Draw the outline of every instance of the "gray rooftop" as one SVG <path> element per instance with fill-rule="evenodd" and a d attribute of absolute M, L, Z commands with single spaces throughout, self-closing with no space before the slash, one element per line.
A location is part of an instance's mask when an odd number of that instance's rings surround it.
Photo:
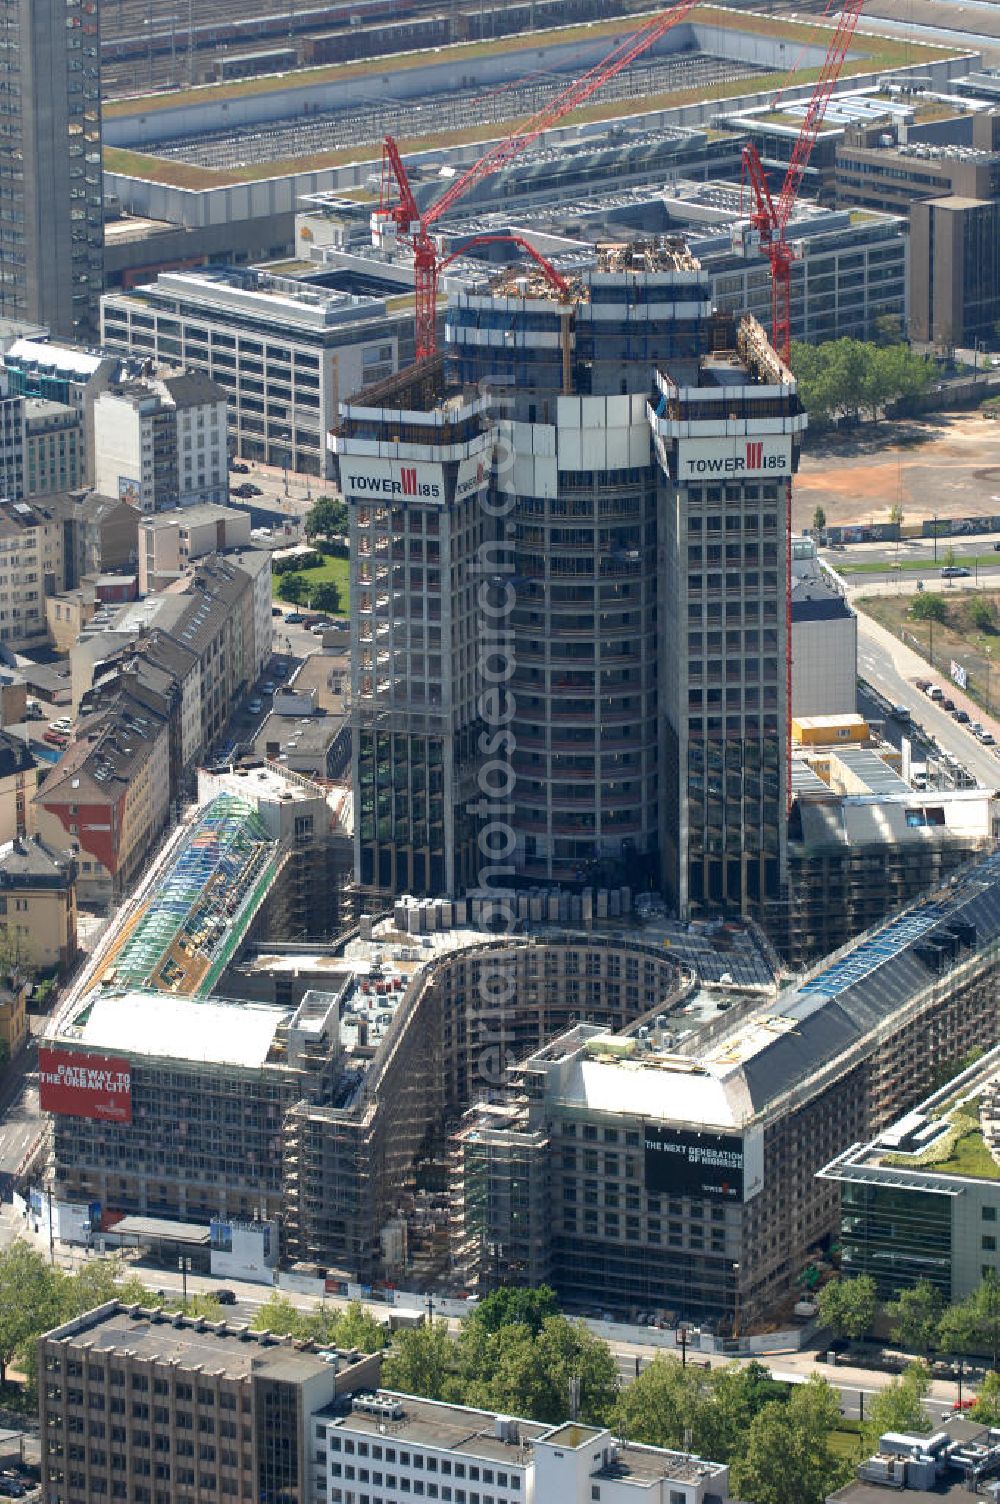
<path fill-rule="evenodd" d="M 130 1352 L 134 1358 L 163 1365 L 175 1362 L 185 1369 L 202 1369 L 206 1375 L 219 1374 L 228 1379 L 243 1379 L 266 1372 L 272 1365 L 280 1365 L 284 1376 L 299 1376 L 302 1380 L 332 1371 L 316 1354 L 296 1350 L 288 1340 L 229 1326 L 225 1322 L 209 1323 L 164 1312 L 125 1307 L 115 1301 L 52 1330 L 45 1339 L 50 1342 L 67 1341 L 77 1348 L 87 1343 L 97 1351 Z M 294 1367 L 295 1375 L 285 1372 Z"/>
<path fill-rule="evenodd" d="M 445 1448 L 459 1455 L 515 1464 L 527 1460 L 521 1455 L 523 1443 L 543 1437 L 551 1428 L 544 1424 L 522 1420 L 517 1422 L 517 1442 L 506 1441 L 496 1435 L 496 1418 L 491 1412 L 380 1391 L 378 1397 L 388 1402 L 397 1401 L 404 1414 L 392 1420 L 392 1435 L 396 1442 L 407 1441 L 424 1446 Z M 366 1413 L 356 1404 L 349 1415 L 332 1423 L 331 1432 L 340 1429 L 380 1436 L 385 1435 L 385 1420 L 376 1413 Z"/>

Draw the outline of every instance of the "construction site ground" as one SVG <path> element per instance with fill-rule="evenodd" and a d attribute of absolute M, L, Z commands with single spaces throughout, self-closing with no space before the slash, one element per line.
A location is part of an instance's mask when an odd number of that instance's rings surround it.
<path fill-rule="evenodd" d="M 928 518 L 991 516 L 1000 513 L 1000 423 L 983 418 L 978 411 L 958 414 L 935 413 L 919 420 L 862 425 L 855 429 L 808 441 L 794 489 L 793 526 L 797 532 L 811 526 L 817 505 L 825 511 L 827 527 L 888 521 L 893 505 L 901 504 L 906 523 Z"/>

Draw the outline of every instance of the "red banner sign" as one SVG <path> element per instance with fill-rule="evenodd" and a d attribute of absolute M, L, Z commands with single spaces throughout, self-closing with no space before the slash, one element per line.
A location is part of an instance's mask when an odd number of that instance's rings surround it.
<path fill-rule="evenodd" d="M 40 1103 L 42 1110 L 72 1116 L 131 1124 L 131 1065 L 127 1059 L 41 1047 L 38 1052 Z"/>

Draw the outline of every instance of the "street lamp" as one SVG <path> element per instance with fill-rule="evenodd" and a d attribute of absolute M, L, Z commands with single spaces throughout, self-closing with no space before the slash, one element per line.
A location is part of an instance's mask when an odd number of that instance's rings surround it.
<path fill-rule="evenodd" d="M 182 1275 L 182 1301 L 183 1307 L 186 1312 L 187 1302 L 187 1276 L 191 1272 L 192 1264 L 191 1258 L 182 1256 L 178 1258 L 178 1268 Z"/>

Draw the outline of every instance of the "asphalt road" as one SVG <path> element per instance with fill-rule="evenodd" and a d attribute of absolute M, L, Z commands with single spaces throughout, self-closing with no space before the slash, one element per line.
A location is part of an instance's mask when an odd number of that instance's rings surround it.
<path fill-rule="evenodd" d="M 17 1171 L 26 1152 L 38 1134 L 41 1124 L 38 1102 L 37 1080 L 27 1078 L 37 1072 L 37 1043 L 33 1036 L 4 1073 L 0 1085 L 0 1182 Z"/>
<path fill-rule="evenodd" d="M 822 558 L 850 585 L 861 588 L 868 584 L 894 583 L 914 589 L 918 580 L 938 586 L 947 586 L 949 581 L 940 574 L 945 565 L 943 556 L 950 541 L 959 564 L 970 569 L 970 577 L 960 577 L 952 583 L 966 589 L 981 586 L 996 587 L 1000 582 L 1000 552 L 994 556 L 993 545 L 995 534 L 989 540 L 941 540 L 935 562 L 931 545 L 922 543 L 918 546 L 901 544 L 897 555 L 895 544 L 861 545 L 842 551 L 822 551 Z M 989 556 L 990 564 L 962 564 L 962 559 Z M 913 561 L 920 561 L 920 568 L 896 568 L 897 563 L 912 566 Z M 864 570 L 851 567 L 864 564 Z"/>
<path fill-rule="evenodd" d="M 1000 788 L 1000 761 L 965 728 L 953 720 L 952 716 L 926 697 L 887 655 L 881 639 L 874 634 L 869 619 L 858 614 L 858 672 L 861 677 L 876 687 L 892 704 L 905 705 L 919 725 L 934 738 L 942 749 L 949 752 L 986 788 Z M 942 675 L 925 665 L 926 677 L 942 684 L 946 694 L 950 692 Z"/>

